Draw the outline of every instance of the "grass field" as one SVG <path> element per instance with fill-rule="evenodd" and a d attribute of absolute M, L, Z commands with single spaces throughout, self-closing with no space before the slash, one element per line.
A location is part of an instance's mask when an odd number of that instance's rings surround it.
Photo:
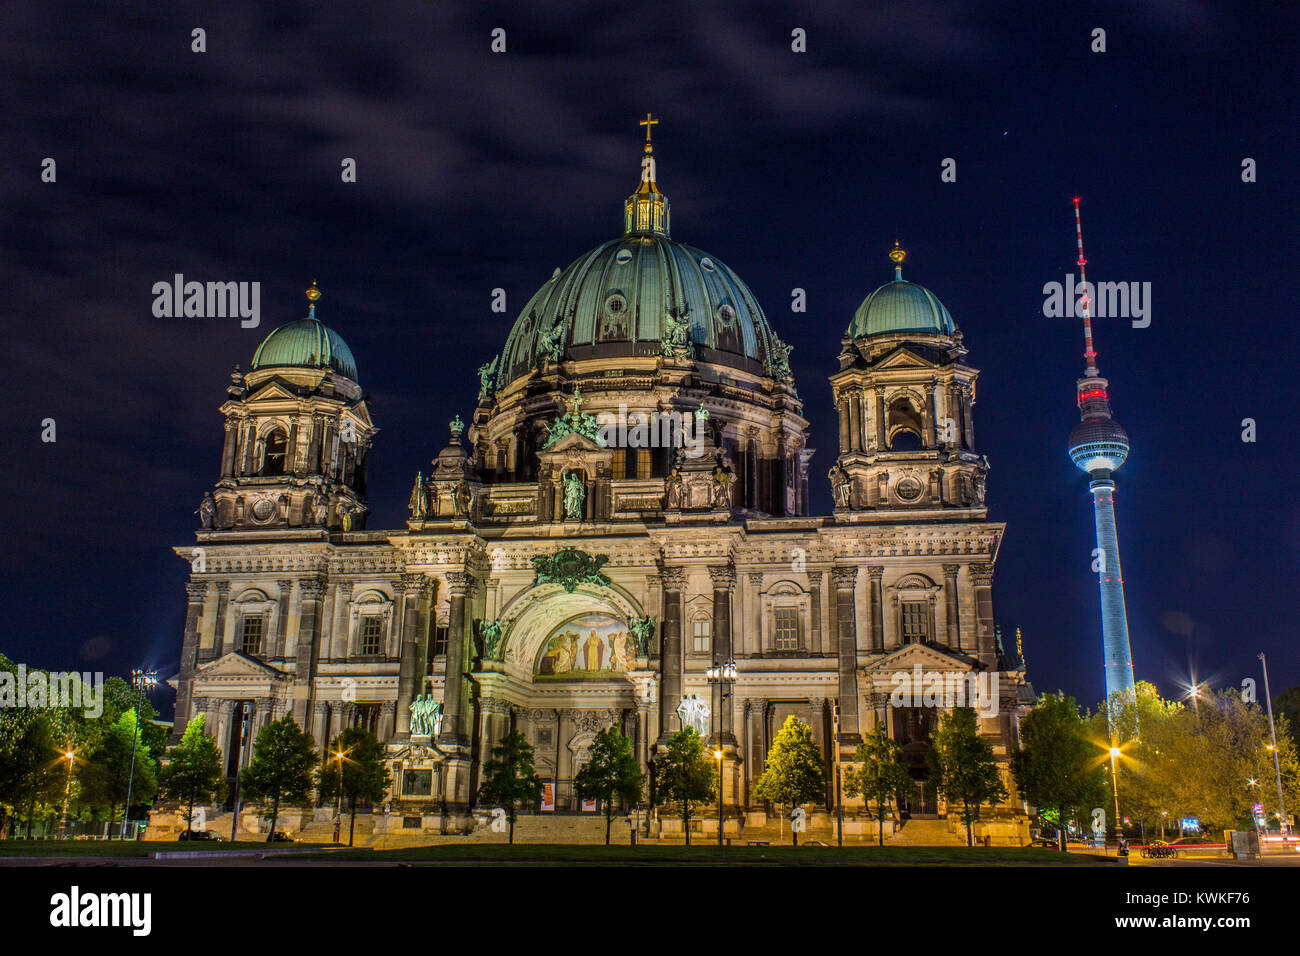
<path fill-rule="evenodd" d="M 235 843 L 60 841 L 12 841 L 0 841 L 0 866 L 6 857 L 91 858 L 146 858 L 157 852 L 182 851 L 224 854 L 232 850 L 251 851 L 272 849 L 280 861 L 328 862 L 340 865 L 365 864 L 488 866 L 582 866 L 586 865 L 645 866 L 715 865 L 890 866 L 940 865 L 945 866 L 1106 865 L 1107 861 L 1084 853 L 1062 855 L 1049 850 L 1030 848 L 900 847 L 766 847 L 699 845 L 688 847 L 679 845 L 605 846 L 594 845 L 500 844 L 441 845 L 383 850 L 346 850 L 313 845 L 300 846 L 295 854 L 286 844 Z"/>
<path fill-rule="evenodd" d="M 862 866 L 885 865 L 1083 865 L 1105 863 L 1094 856 L 1068 854 L 1064 857 L 1054 852 L 1030 848 L 898 847 L 760 847 L 738 846 L 720 848 L 713 844 L 692 846 L 668 845 L 632 846 L 475 844 L 459 846 L 449 845 L 404 848 L 386 851 L 356 850 L 332 851 L 329 856 L 343 862 L 392 861 L 412 865 L 758 865 Z"/>

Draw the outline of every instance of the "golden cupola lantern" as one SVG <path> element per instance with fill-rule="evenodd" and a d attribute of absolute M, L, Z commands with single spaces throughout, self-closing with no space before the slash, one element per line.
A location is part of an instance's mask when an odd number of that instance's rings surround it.
<path fill-rule="evenodd" d="M 625 234 L 651 234 L 669 236 L 669 206 L 667 198 L 659 189 L 656 182 L 656 166 L 651 139 L 653 126 L 660 121 L 647 112 L 646 118 L 638 123 L 646 128 L 646 139 L 641 166 L 641 181 L 634 193 L 625 200 Z"/>

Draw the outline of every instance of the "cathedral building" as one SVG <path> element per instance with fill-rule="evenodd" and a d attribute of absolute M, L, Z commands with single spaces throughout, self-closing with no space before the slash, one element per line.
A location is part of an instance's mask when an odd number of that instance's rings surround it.
<path fill-rule="evenodd" d="M 366 494 L 369 451 L 376 438 L 357 363 L 342 337 L 317 316 L 320 289 L 311 285 L 307 316 L 272 330 L 228 387 L 220 475 L 201 501 L 196 541 L 174 549 L 192 565 L 177 687 L 176 736 L 199 713 L 223 748 L 231 775 L 250 758 L 238 735 L 290 712 L 322 748 L 344 727 L 364 724 L 386 743 L 394 780 L 390 813 L 421 833 L 472 829 L 480 768 L 502 736 L 517 729 L 533 744 L 550 812 L 582 811 L 572 783 L 600 729 L 618 724 L 647 766 L 670 734 L 692 724 L 722 753 L 727 829 L 763 818 L 753 789 L 775 735 L 789 714 L 807 721 L 831 768 L 838 724 L 841 757 L 849 761 L 862 734 L 883 723 L 899 742 L 918 782 L 906 808 L 913 816 L 945 811 L 924 780 L 929 737 L 947 699 L 923 698 L 919 677 L 990 688 L 981 727 L 1005 762 L 1030 693 L 1019 653 L 1005 653 L 995 632 L 991 586 L 1004 524 L 986 520 L 987 461 L 977 451 L 974 415 L 977 375 L 954 319 L 933 292 L 902 277 L 906 252 L 894 246 L 891 279 L 867 296 L 826 352 L 840 445 L 830 470 L 833 513 L 811 515 L 809 426 L 784 344 L 748 286 L 721 259 L 670 237 L 670 207 L 658 185 L 648 123 L 640 184 L 623 205 L 623 232 L 556 270 L 524 306 L 499 351 L 479 368 L 480 392 L 466 422 L 456 414 L 427 474 L 414 476 L 405 528 L 371 529 Z"/>

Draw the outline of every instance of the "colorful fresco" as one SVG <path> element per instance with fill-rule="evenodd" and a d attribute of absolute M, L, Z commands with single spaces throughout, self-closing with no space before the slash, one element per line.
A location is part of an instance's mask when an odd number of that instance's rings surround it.
<path fill-rule="evenodd" d="M 546 640 L 538 665 L 537 676 L 541 679 L 608 679 L 622 677 L 632 665 L 635 654 L 635 646 L 625 621 L 605 613 L 588 613 L 568 620 L 556 628 Z"/>

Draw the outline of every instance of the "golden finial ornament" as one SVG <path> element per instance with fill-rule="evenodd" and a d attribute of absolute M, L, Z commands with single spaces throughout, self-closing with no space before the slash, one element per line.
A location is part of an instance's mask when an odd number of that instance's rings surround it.
<path fill-rule="evenodd" d="M 906 257 L 906 252 L 901 246 L 900 242 L 897 239 L 894 244 L 894 248 L 888 254 L 889 258 L 894 265 L 896 281 L 902 281 L 902 266 Z"/>
<path fill-rule="evenodd" d="M 311 287 L 305 291 L 305 295 L 309 302 L 314 303 L 319 300 L 322 294 L 321 290 L 317 287 L 317 280 L 313 279 Z"/>

